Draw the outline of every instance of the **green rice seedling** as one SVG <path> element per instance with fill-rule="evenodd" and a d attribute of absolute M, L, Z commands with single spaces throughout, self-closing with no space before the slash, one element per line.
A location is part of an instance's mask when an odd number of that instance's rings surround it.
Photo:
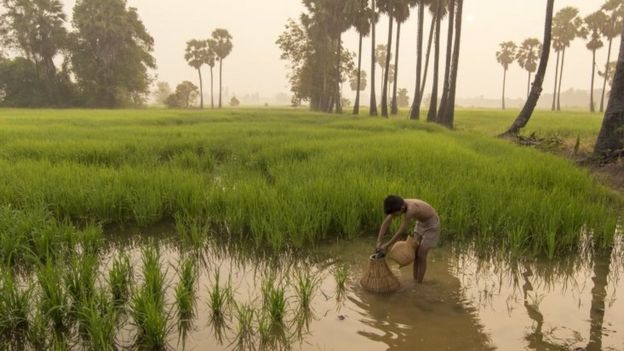
<path fill-rule="evenodd" d="M 88 226 L 88 227 L 79 232 L 81 250 L 83 254 L 90 255 L 97 255 L 101 249 L 104 242 L 103 232 L 101 228 L 97 226 Z"/>
<path fill-rule="evenodd" d="M 187 333 L 192 327 L 192 323 L 195 316 L 196 293 L 198 273 L 195 259 L 188 258 L 181 261 L 178 270 L 179 281 L 175 291 L 175 298 L 178 316 L 178 330 L 183 346 Z"/>
<path fill-rule="evenodd" d="M 50 342 L 49 337 L 50 332 L 49 327 L 49 320 L 43 312 L 39 304 L 34 304 L 32 316 L 27 338 L 28 342 L 32 349 L 37 350 L 46 350 L 50 348 L 49 345 Z"/>
<path fill-rule="evenodd" d="M 151 244 L 153 245 L 148 245 L 142 248 L 142 258 L 143 270 L 142 270 L 144 282 L 142 289 L 145 290 L 149 297 L 162 309 L 164 308 L 165 282 L 165 276 L 161 269 L 160 260 L 160 250 L 157 245 Z"/>
<path fill-rule="evenodd" d="M 69 330 L 70 324 L 70 316 L 71 306 L 68 295 L 58 268 L 52 262 L 48 262 L 45 266 L 41 266 L 36 273 L 41 293 L 41 297 L 40 308 L 44 311 L 45 318 L 49 320 L 55 334 L 64 334 Z"/>
<path fill-rule="evenodd" d="M 298 306 L 298 311 L 310 311 L 311 305 L 312 300 L 314 296 L 314 293 L 318 283 L 318 279 L 313 274 L 306 270 L 307 271 L 299 271 L 296 275 L 295 290 L 299 305 Z"/>
<path fill-rule="evenodd" d="M 160 296 L 152 291 L 146 286 L 136 292 L 132 299 L 131 306 L 131 315 L 133 319 L 136 330 L 136 338 L 134 343 L 135 347 L 141 350 L 165 350 L 167 347 L 167 340 L 170 330 L 170 316 L 164 310 Z"/>
<path fill-rule="evenodd" d="M 7 342 L 16 345 L 23 344 L 24 340 L 27 335 L 30 324 L 28 317 L 29 317 L 33 287 L 31 285 L 24 289 L 20 289 L 12 273 L 4 272 L 0 281 L 0 337 Z"/>
<path fill-rule="evenodd" d="M 244 304 L 236 306 L 237 313 L 236 317 L 237 321 L 236 333 L 233 345 L 237 350 L 249 350 L 254 348 L 255 344 L 254 335 L 255 335 L 253 322 L 256 311 L 253 306 L 249 305 Z"/>
<path fill-rule="evenodd" d="M 79 327 L 79 331 L 84 341 L 86 348 L 92 350 L 117 350 L 116 338 L 117 326 L 117 312 L 113 303 L 104 292 L 97 292 L 90 300 L 83 303 L 80 307 L 78 313 Z"/>
<path fill-rule="evenodd" d="M 205 242 L 208 235 L 208 225 L 204 219 L 200 216 L 185 214 L 176 214 L 174 218 L 176 230 L 183 244 L 193 248 L 201 248 Z"/>
<path fill-rule="evenodd" d="M 98 257 L 91 255 L 73 256 L 70 260 L 69 266 L 64 272 L 64 283 L 67 288 L 68 295 L 71 297 L 70 316 L 75 319 L 81 304 L 92 299 L 94 292 L 95 294 L 98 264 Z"/>
<path fill-rule="evenodd" d="M 348 279 L 349 273 L 349 269 L 347 265 L 343 263 L 340 263 L 336 264 L 333 270 L 333 274 L 335 279 L 337 288 L 336 287 L 338 293 L 344 292 L 346 288 L 346 284 Z"/>
<path fill-rule="evenodd" d="M 220 273 L 217 267 L 213 277 L 214 283 L 209 295 L 209 301 L 208 301 L 211 312 L 211 318 L 213 322 L 222 323 L 225 321 L 228 307 L 231 302 L 233 302 L 233 291 L 230 282 L 223 288 L 220 284 Z"/>
<path fill-rule="evenodd" d="M 110 271 L 109 272 L 109 283 L 113 302 L 117 309 L 122 309 L 128 301 L 130 293 L 133 273 L 129 258 L 126 253 L 120 253 L 114 260 Z"/>
<path fill-rule="evenodd" d="M 274 285 L 277 281 L 271 275 L 262 283 L 263 312 L 267 313 L 272 323 L 276 328 L 284 325 L 284 319 L 286 312 L 287 303 L 285 294 L 285 290 L 283 287 Z"/>

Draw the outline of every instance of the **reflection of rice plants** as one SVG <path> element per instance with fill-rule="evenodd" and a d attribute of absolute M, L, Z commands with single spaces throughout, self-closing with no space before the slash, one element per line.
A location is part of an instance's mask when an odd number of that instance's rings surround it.
<path fill-rule="evenodd" d="M 113 262 L 111 270 L 109 272 L 109 283 L 113 302 L 116 307 L 119 308 L 123 307 L 127 302 L 129 298 L 130 290 L 132 279 L 132 270 L 129 258 L 127 254 L 120 254 Z"/>
<path fill-rule="evenodd" d="M 254 316 L 256 313 L 255 309 L 251 306 L 242 304 L 244 305 L 237 306 L 237 321 L 236 336 L 233 345 L 236 349 L 243 350 L 249 350 L 254 348 L 254 328 L 253 326 Z"/>
<path fill-rule="evenodd" d="M 179 334 L 184 346 L 184 341 L 188 332 L 192 326 L 192 321 L 195 315 L 196 288 L 198 276 L 195 259 L 187 258 L 180 263 L 180 268 L 178 269 L 179 281 L 175 291 L 175 298 L 178 315 L 178 328 Z"/>
<path fill-rule="evenodd" d="M 225 287 L 221 287 L 220 282 L 220 273 L 218 269 L 216 269 L 214 275 L 214 284 L 209 296 L 209 305 L 211 312 L 211 317 L 213 321 L 224 321 L 227 307 L 233 300 L 233 294 L 232 287 L 229 280 L 228 283 Z"/>
<path fill-rule="evenodd" d="M 272 324 L 274 327 L 283 326 L 287 303 L 285 295 L 285 291 L 283 287 L 279 287 L 273 286 L 276 282 L 271 275 L 262 283 L 263 311 L 267 314 L 270 319 Z"/>
<path fill-rule="evenodd" d="M 14 277 L 10 273 L 6 272 L 2 275 L 2 280 L 0 280 L 0 338 L 16 345 L 22 344 L 29 328 L 29 323 L 28 318 L 30 307 L 32 292 L 32 286 L 25 289 L 20 289 Z"/>

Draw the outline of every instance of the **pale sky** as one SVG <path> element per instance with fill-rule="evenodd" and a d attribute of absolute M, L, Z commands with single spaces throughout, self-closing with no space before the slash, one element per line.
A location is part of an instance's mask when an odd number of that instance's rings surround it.
<path fill-rule="evenodd" d="M 297 19 L 304 7 L 299 0 L 128 0 L 129 5 L 138 8 L 139 15 L 154 38 L 158 80 L 168 81 L 173 86 L 184 80 L 190 80 L 197 84 L 197 74 L 184 60 L 185 43 L 188 39 L 209 37 L 214 28 L 227 28 L 233 36 L 234 48 L 231 55 L 224 61 L 224 85 L 231 92 L 239 96 L 256 93 L 269 98 L 279 93 L 289 93 L 286 62 L 280 60 L 280 52 L 275 42 L 289 18 Z M 495 55 L 499 42 L 512 40 L 518 43 L 529 36 L 543 39 L 543 34 L 546 0 L 465 0 L 463 34 L 457 96 L 465 98 L 484 96 L 490 98 L 500 98 L 502 79 L 502 67 L 496 62 Z M 584 41 L 576 40 L 566 55 L 566 69 L 564 74 L 563 89 L 576 88 L 589 90 L 591 67 L 591 53 L 586 49 Z M 408 89 L 411 98 L 414 87 L 416 27 L 416 17 L 414 13 L 402 29 L 399 75 L 399 87 Z M 507 96 L 511 98 L 526 96 L 526 73 L 514 63 L 508 75 Z M 566 6 L 573 6 L 581 9 L 581 15 L 585 16 L 599 8 L 604 0 L 555 0 L 555 11 Z M 544 87 L 545 93 L 552 93 L 554 76 L 555 62 L 552 57 Z M 344 35 L 345 47 L 352 51 L 357 51 L 357 35 L 353 30 Z M 370 39 L 367 38 L 363 48 L 363 69 L 370 72 Z M 382 20 L 377 27 L 378 44 L 387 41 L 387 20 Z M 598 65 L 604 65 L 607 53 L 606 48 L 598 52 Z M 69 14 L 76 0 L 64 0 L 66 8 Z M 346 84 L 342 94 L 352 99 L 353 93 Z M 615 61 L 618 45 L 615 46 L 611 58 Z M 442 36 L 446 37 L 446 22 Z M 209 71 L 205 70 L 204 77 L 209 77 Z M 441 54 L 446 48 L 443 42 Z"/>

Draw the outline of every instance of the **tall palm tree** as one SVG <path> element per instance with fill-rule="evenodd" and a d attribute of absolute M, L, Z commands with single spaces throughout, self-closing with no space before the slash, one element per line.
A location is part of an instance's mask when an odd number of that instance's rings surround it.
<path fill-rule="evenodd" d="M 410 119 L 416 120 L 420 119 L 420 111 L 422 98 L 421 89 L 422 72 L 423 44 L 424 18 L 425 8 L 428 4 L 428 0 L 415 0 L 415 5 L 418 6 L 418 20 L 417 27 L 418 25 L 417 42 L 417 58 L 416 77 L 414 99 L 411 108 Z"/>
<path fill-rule="evenodd" d="M 431 2 L 430 10 L 435 22 L 434 59 L 433 79 L 432 84 L 432 90 L 429 110 L 428 112 L 427 121 L 436 121 L 437 117 L 438 97 L 439 64 L 440 50 L 440 39 L 441 23 L 443 18 L 446 14 L 446 0 L 435 0 Z"/>
<path fill-rule="evenodd" d="M 564 7 L 553 17 L 553 27 L 552 31 L 554 37 L 558 38 L 563 49 L 561 51 L 561 63 L 560 67 L 557 97 L 557 111 L 561 110 L 560 100 L 562 85 L 562 81 L 565 64 L 565 54 L 567 49 L 576 38 L 585 38 L 587 35 L 587 31 L 583 25 L 583 20 L 579 15 L 579 10 L 573 7 Z"/>
<path fill-rule="evenodd" d="M 454 38 L 455 36 L 452 62 L 451 64 L 452 68 L 449 79 L 448 94 L 448 98 L 445 106 L 442 107 L 442 112 L 437 122 L 451 129 L 454 127 L 454 118 L 456 95 L 457 81 L 459 66 L 460 51 L 462 32 L 463 6 L 463 0 L 456 0 L 455 29 Z"/>
<path fill-rule="evenodd" d="M 619 55 L 609 101 L 606 110 L 600 133 L 598 137 L 594 151 L 594 155 L 608 160 L 612 159 L 614 160 L 620 157 L 624 154 L 624 140 L 620 131 L 624 128 L 624 25 L 622 31 L 621 43 Z"/>
<path fill-rule="evenodd" d="M 388 50 L 387 45 L 383 44 L 378 44 L 375 50 L 375 59 L 381 70 L 381 76 L 380 85 L 383 87 L 384 80 L 385 76 L 386 68 L 388 60 Z M 389 58 L 392 58 L 391 54 Z"/>
<path fill-rule="evenodd" d="M 500 44 L 500 50 L 496 54 L 497 62 L 503 66 L 504 72 L 503 84 L 502 93 L 502 108 L 504 111 L 506 107 L 505 103 L 506 77 L 509 66 L 514 62 L 516 58 L 516 54 L 517 46 L 514 42 L 508 41 Z"/>
<path fill-rule="evenodd" d="M 370 19 L 371 23 L 371 39 L 372 43 L 371 48 L 371 74 L 370 78 L 371 84 L 370 101 L 370 105 L 369 112 L 370 116 L 378 116 L 376 97 L 375 83 L 376 55 L 376 23 L 378 19 L 378 16 L 376 4 L 376 0 L 371 0 L 371 15 Z"/>
<path fill-rule="evenodd" d="M 362 71 L 361 67 L 362 57 L 362 50 L 363 38 L 369 35 L 371 28 L 371 22 L 372 12 L 368 6 L 368 0 L 356 0 L 356 6 L 351 18 L 352 25 L 359 35 L 358 60 L 356 94 L 354 105 L 353 114 L 358 115 L 359 114 L 360 96 L 361 88 L 360 90 Z"/>
<path fill-rule="evenodd" d="M 206 64 L 210 67 L 210 79 L 211 109 L 215 109 L 214 98 L 214 68 L 216 64 L 216 54 L 215 50 L 216 42 L 212 39 L 208 39 L 207 42 L 208 47 L 207 58 Z"/>
<path fill-rule="evenodd" d="M 342 34 L 352 26 L 351 17 L 353 13 L 357 11 L 357 5 L 356 1 L 335 1 L 331 3 L 330 10 L 331 31 L 336 40 L 337 50 L 335 65 L 336 69 L 335 84 L 335 96 L 334 101 L 336 113 L 341 114 L 342 110 L 341 82 L 342 78 L 341 70 L 342 60 Z M 332 107 L 330 105 L 330 110 L 331 112 Z"/>
<path fill-rule="evenodd" d="M 382 89 L 381 108 L 383 117 L 388 117 L 388 83 L 389 67 L 391 59 L 392 51 L 391 53 L 393 35 L 394 13 L 396 8 L 395 4 L 397 0 L 378 0 L 377 3 L 380 13 L 384 13 L 388 15 L 389 24 L 388 31 L 387 49 L 386 56 L 385 68 Z"/>
<path fill-rule="evenodd" d="M 203 109 L 204 107 L 203 80 L 202 78 L 201 67 L 205 64 L 207 64 L 208 58 L 208 45 L 207 41 L 201 40 L 196 40 L 194 39 L 187 42 L 185 53 L 185 59 L 190 66 L 197 70 L 199 76 L 200 90 L 200 108 Z"/>
<path fill-rule="evenodd" d="M 394 18 L 397 23 L 396 50 L 395 51 L 395 72 L 393 82 L 393 89 L 391 103 L 391 114 L 395 115 L 398 113 L 397 96 L 398 71 L 399 65 L 400 36 L 401 24 L 405 22 L 409 18 L 410 14 L 410 6 L 411 0 L 397 0 L 396 6 L 394 14 Z"/>
<path fill-rule="evenodd" d="M 450 77 L 451 65 L 451 60 L 453 44 L 454 23 L 455 7 L 455 0 L 448 0 L 448 9 L 449 17 L 448 21 L 447 46 L 445 68 L 445 72 L 443 82 L 443 92 L 440 105 L 440 108 L 438 112 L 438 115 L 445 113 L 444 109 L 447 105 L 448 100 L 449 96 Z"/>
<path fill-rule="evenodd" d="M 612 47 L 613 40 L 619 35 L 623 24 L 624 10 L 624 1 L 620 0 L 609 0 L 603 5 L 602 9 L 608 13 L 608 19 L 604 24 L 601 30 L 602 34 L 608 41 L 608 53 L 605 68 L 603 85 L 601 98 L 600 99 L 600 112 L 604 112 L 604 105 L 607 82 L 607 78 L 609 75 Z"/>
<path fill-rule="evenodd" d="M 212 34 L 212 38 L 214 41 L 214 51 L 219 61 L 219 100 L 218 107 L 222 109 L 222 72 L 223 60 L 231 53 L 233 46 L 232 41 L 232 37 L 229 32 L 225 29 L 215 29 Z"/>
<path fill-rule="evenodd" d="M 535 72 L 537 68 L 537 62 L 540 57 L 540 53 L 542 49 L 542 45 L 537 38 L 530 38 L 523 41 L 517 52 L 516 58 L 520 67 L 528 72 L 527 94 L 527 98 L 528 98 L 530 91 L 531 76 L 533 72 Z"/>
<path fill-rule="evenodd" d="M 551 111 L 556 111 L 556 104 L 558 93 L 559 70 L 561 59 L 561 54 L 565 47 L 560 39 L 557 35 L 556 31 L 553 28 L 552 41 L 553 50 L 557 53 L 555 74 L 554 85 L 553 99 L 552 104 Z"/>
<path fill-rule="evenodd" d="M 602 35 L 601 31 L 604 25 L 604 23 L 608 21 L 608 16 L 601 10 L 599 10 L 584 18 L 589 34 L 590 40 L 585 47 L 592 52 L 592 69 L 591 78 L 590 101 L 590 112 L 595 112 L 594 95 L 594 88 L 596 65 L 596 51 L 604 46 L 602 39 Z"/>
<path fill-rule="evenodd" d="M 522 110 L 511 126 L 503 135 L 517 135 L 521 128 L 525 127 L 530 119 L 539 99 L 542 91 L 542 87 L 548 63 L 550 53 L 552 38 L 553 24 L 554 0 L 548 0 L 547 4 L 543 48 L 541 55 L 539 67 L 535 79 L 530 95 Z"/>

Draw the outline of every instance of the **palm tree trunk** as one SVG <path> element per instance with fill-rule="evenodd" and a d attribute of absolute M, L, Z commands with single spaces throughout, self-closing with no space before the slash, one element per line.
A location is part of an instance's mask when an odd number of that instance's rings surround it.
<path fill-rule="evenodd" d="M 342 49 L 341 40 L 341 34 L 338 35 L 337 52 L 336 75 L 336 89 L 335 108 L 336 106 L 335 112 L 338 114 L 342 114 L 341 94 L 340 90 L 341 78 L 341 73 L 340 69 L 341 63 L 341 53 Z"/>
<path fill-rule="evenodd" d="M 530 94 L 530 89 L 531 77 L 531 73 L 532 72 L 528 71 L 527 89 L 527 99 L 529 98 Z"/>
<path fill-rule="evenodd" d="M 595 112 L 594 97 L 594 86 L 595 78 L 596 58 L 596 50 L 592 50 L 593 59 L 592 62 L 592 71 L 591 80 L 590 101 L 590 112 Z"/>
<path fill-rule="evenodd" d="M 506 109 L 505 100 L 506 84 L 506 81 L 507 69 L 504 69 L 504 75 L 502 93 L 502 110 L 504 110 Z"/>
<path fill-rule="evenodd" d="M 454 118 L 456 95 L 457 82 L 459 62 L 462 27 L 463 5 L 463 0 L 457 0 L 457 11 L 455 21 L 455 36 L 452 67 L 450 81 L 451 85 L 449 91 L 449 97 L 445 111 L 445 115 L 441 116 L 441 123 L 447 127 L 452 129 L 454 126 Z"/>
<path fill-rule="evenodd" d="M 548 0 L 546 14 L 544 41 L 540 63 L 530 95 L 522 110 L 508 131 L 507 131 L 502 135 L 517 135 L 521 129 L 528 123 L 536 106 L 542 91 L 543 82 L 547 67 L 549 58 L 552 38 L 552 28 L 553 16 L 554 0 Z"/>
<path fill-rule="evenodd" d="M 388 89 L 389 69 L 391 57 L 391 53 L 393 32 L 393 23 L 394 21 L 392 16 L 390 14 L 389 19 L 389 27 L 387 48 L 386 59 L 386 69 L 385 67 L 383 86 L 381 106 L 382 110 L 382 117 L 388 117 Z"/>
<path fill-rule="evenodd" d="M 203 87 L 203 82 L 202 77 L 201 70 L 202 69 L 198 68 L 199 79 L 200 85 L 200 109 L 202 109 L 204 108 L 204 104 Z"/>
<path fill-rule="evenodd" d="M 213 67 L 212 65 L 210 69 L 211 75 L 211 109 L 214 109 L 214 95 L 213 88 L 214 84 L 213 73 Z"/>
<path fill-rule="evenodd" d="M 438 8 L 436 16 L 435 42 L 434 63 L 433 81 L 431 99 L 427 119 L 428 122 L 433 122 L 437 120 L 438 86 L 439 71 L 440 37 L 441 20 L 440 17 L 441 10 Z"/>
<path fill-rule="evenodd" d="M 602 91 L 600 105 L 600 113 L 604 112 L 604 103 L 606 90 L 608 74 L 609 74 L 610 65 L 609 65 L 612 47 L 613 38 L 610 38 L 609 41 L 608 54 L 607 59 L 607 63 L 605 69 L 605 73 Z"/>
<path fill-rule="evenodd" d="M 420 113 L 421 99 L 420 88 L 422 73 L 422 54 L 424 22 L 424 5 L 420 2 L 418 13 L 418 23 L 417 46 L 417 57 L 416 80 L 414 98 L 411 109 L 410 117 L 412 120 L 416 120 L 420 119 Z"/>
<path fill-rule="evenodd" d="M 624 26 L 618 61 L 612 87 L 601 130 L 597 140 L 594 152 L 595 155 L 606 159 L 624 154 L 624 139 L 621 131 L 624 126 Z"/>
<path fill-rule="evenodd" d="M 401 23 L 397 21 L 397 37 L 396 41 L 395 60 L 395 72 L 394 77 L 391 107 L 391 115 L 398 115 L 397 90 L 398 77 L 399 69 L 399 57 L 400 39 L 400 35 Z"/>
<path fill-rule="evenodd" d="M 220 64 L 219 71 L 220 69 L 219 76 L 219 102 L 218 106 L 220 110 L 222 107 L 222 63 L 223 59 L 219 59 Z"/>
<path fill-rule="evenodd" d="M 425 65 L 423 73 L 423 79 L 421 83 L 420 92 L 420 103 L 422 103 L 422 100 L 424 96 L 424 91 L 427 79 L 430 56 L 433 40 L 433 36 L 435 29 L 435 24 L 436 20 L 432 19 L 431 24 L 429 35 L 428 44 L 426 55 Z"/>
<path fill-rule="evenodd" d="M 442 91 L 443 91 L 441 100 L 440 107 L 438 114 L 444 116 L 446 112 L 445 110 L 447 106 L 450 84 L 450 72 L 452 68 L 451 64 L 454 24 L 455 4 L 455 0 L 451 0 L 448 7 L 449 13 L 449 21 L 447 41 L 447 46 L 445 67 L 445 71 Z"/>
<path fill-rule="evenodd" d="M 358 67 L 357 74 L 358 72 L 357 83 L 357 87 L 356 96 L 354 104 L 353 114 L 355 115 L 359 115 L 360 94 L 361 84 L 361 70 L 362 54 L 362 50 L 363 36 L 361 33 L 359 36 L 358 63 Z"/>
<path fill-rule="evenodd" d="M 563 70 L 564 72 L 565 55 L 566 49 L 564 48 L 562 52 L 562 56 L 561 63 L 559 79 L 557 97 L 557 111 L 561 111 L 561 98 L 560 100 L 561 94 L 562 84 Z"/>
<path fill-rule="evenodd" d="M 552 104 L 551 111 L 555 111 L 556 107 L 557 91 L 558 85 L 559 69 L 561 52 L 557 50 L 557 57 L 555 74 L 555 78 L 554 83 L 555 83 L 554 87 L 553 100 Z"/>
<path fill-rule="evenodd" d="M 371 21 L 371 36 L 372 40 L 371 53 L 371 74 L 369 79 L 371 84 L 370 101 L 370 105 L 369 112 L 370 116 L 378 116 L 376 101 L 375 80 L 376 74 L 375 76 L 376 62 L 375 57 L 376 33 L 375 26 L 376 28 L 374 16 L 372 16 Z M 375 0 L 372 0 L 372 9 L 375 13 Z"/>

